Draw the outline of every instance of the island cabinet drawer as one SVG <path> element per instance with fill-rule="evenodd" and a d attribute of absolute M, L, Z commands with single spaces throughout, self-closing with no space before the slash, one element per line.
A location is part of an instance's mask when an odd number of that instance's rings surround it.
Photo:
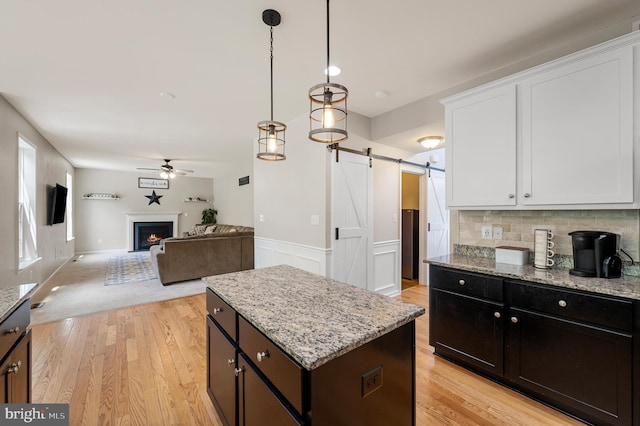
<path fill-rule="evenodd" d="M 304 413 L 302 393 L 303 393 L 303 368 L 282 351 L 271 341 L 241 316 L 239 316 L 239 345 L 241 349 L 253 363 L 299 413 Z"/>
<path fill-rule="evenodd" d="M 451 291 L 460 294 L 498 301 L 503 301 L 504 297 L 503 292 L 503 281 L 501 278 L 480 274 L 445 268 L 434 265 L 430 265 L 429 283 L 430 287 L 438 289 Z"/>
<path fill-rule="evenodd" d="M 30 299 L 27 299 L 12 313 L 0 324 L 0 359 L 3 359 L 5 356 L 26 330 L 30 321 Z"/>
<path fill-rule="evenodd" d="M 560 290 L 546 286 L 516 281 L 509 281 L 509 305 L 529 310 L 549 314 L 571 320 L 578 321 L 629 332 L 633 330 L 633 302 L 600 295 L 571 290 Z"/>
<path fill-rule="evenodd" d="M 236 311 L 232 308 L 211 290 L 212 289 L 207 288 L 207 296 L 206 300 L 207 310 L 216 323 L 220 325 L 222 328 L 231 338 L 235 342 L 237 338 Z"/>

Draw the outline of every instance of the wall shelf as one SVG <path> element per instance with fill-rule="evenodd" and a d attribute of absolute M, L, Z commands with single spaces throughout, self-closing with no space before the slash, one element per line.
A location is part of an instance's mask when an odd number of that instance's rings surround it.
<path fill-rule="evenodd" d="M 203 199 L 196 197 L 190 197 L 185 199 L 184 198 L 184 202 L 200 202 L 209 203 L 212 201 L 204 199 Z"/>
<path fill-rule="evenodd" d="M 101 200 L 117 200 L 121 198 L 115 194 L 105 193 L 89 193 L 82 196 L 82 199 Z"/>

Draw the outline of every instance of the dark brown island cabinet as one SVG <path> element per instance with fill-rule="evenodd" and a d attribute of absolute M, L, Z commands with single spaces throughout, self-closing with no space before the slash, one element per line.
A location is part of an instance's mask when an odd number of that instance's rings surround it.
<path fill-rule="evenodd" d="M 411 321 L 375 339 L 312 369 L 305 368 L 270 339 L 268 334 L 253 325 L 211 289 L 207 287 L 208 367 L 208 392 L 223 423 L 230 426 L 288 425 L 338 426 L 415 425 L 415 321 Z"/>
<path fill-rule="evenodd" d="M 28 327 L 30 322 L 30 301 L 28 297 L 0 323 L 0 373 L 1 377 L 0 390 L 0 403 L 31 403 L 31 331 Z"/>
<path fill-rule="evenodd" d="M 436 354 L 519 391 L 583 421 L 599 425 L 640 425 L 640 313 L 638 301 L 549 285 L 509 279 L 434 265 L 430 265 L 430 342 Z"/>

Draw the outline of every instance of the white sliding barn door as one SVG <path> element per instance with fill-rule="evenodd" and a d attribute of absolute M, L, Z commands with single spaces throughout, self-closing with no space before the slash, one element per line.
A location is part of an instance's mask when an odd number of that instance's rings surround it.
<path fill-rule="evenodd" d="M 449 212 L 445 207 L 445 174 L 439 171 L 431 170 L 428 178 L 427 201 L 427 258 L 439 257 L 449 254 Z"/>
<path fill-rule="evenodd" d="M 372 234 L 373 202 L 372 198 L 373 190 L 373 176 L 368 157 L 360 155 L 334 151 L 332 157 L 331 177 L 332 181 L 332 200 L 331 207 L 332 213 L 333 279 L 366 289 L 372 290 Z M 338 154 L 339 162 L 334 161 Z"/>

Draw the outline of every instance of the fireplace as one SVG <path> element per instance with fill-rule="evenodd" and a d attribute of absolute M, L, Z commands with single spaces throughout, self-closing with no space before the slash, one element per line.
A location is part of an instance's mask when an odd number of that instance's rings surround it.
<path fill-rule="evenodd" d="M 166 238 L 170 236 L 178 236 L 178 224 L 179 212 L 125 212 L 126 220 L 127 250 L 132 251 L 148 250 L 153 243 L 158 243 L 160 238 Z M 146 248 L 140 248 L 138 233 L 135 228 L 135 224 L 142 223 L 153 227 L 157 224 L 170 225 L 170 232 L 164 231 L 160 232 L 152 230 L 145 238 L 142 245 Z M 156 236 L 152 236 L 153 232 Z"/>
<path fill-rule="evenodd" d="M 162 239 L 172 237 L 173 235 L 173 222 L 133 222 L 133 251 L 148 251 L 151 246 L 159 244 Z"/>

